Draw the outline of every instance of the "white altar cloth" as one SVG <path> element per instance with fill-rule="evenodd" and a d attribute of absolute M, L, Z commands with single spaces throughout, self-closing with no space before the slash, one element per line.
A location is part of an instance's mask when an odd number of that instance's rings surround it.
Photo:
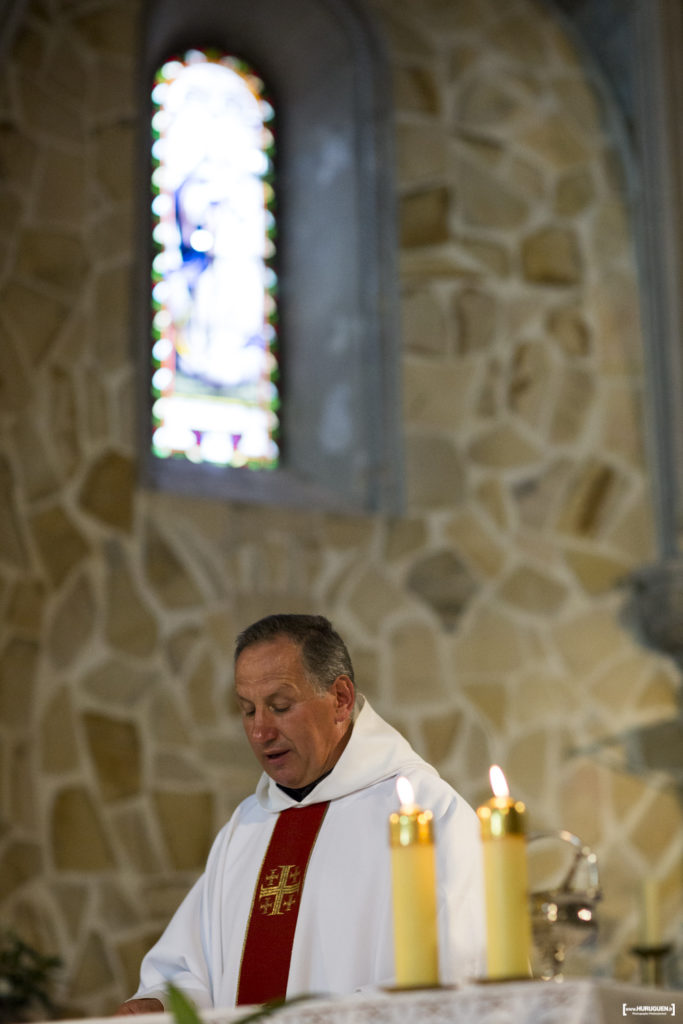
<path fill-rule="evenodd" d="M 672 1018 L 683 1020 L 683 991 L 641 987 L 612 981 L 588 979 L 572 979 L 561 982 L 539 981 L 499 982 L 466 985 L 459 988 L 398 992 L 372 991 L 341 998 L 311 998 L 282 1007 L 264 1020 L 273 1024 L 622 1024 L 631 1020 L 638 1024 Z M 200 1016 L 204 1024 L 236 1024 L 256 1008 L 240 1007 L 226 1010 L 217 1009 L 201 1011 Z M 171 1013 L 158 1013 L 137 1018 L 141 1024 L 174 1024 Z M 90 1024 L 114 1024 L 110 1017 L 91 1021 Z"/>

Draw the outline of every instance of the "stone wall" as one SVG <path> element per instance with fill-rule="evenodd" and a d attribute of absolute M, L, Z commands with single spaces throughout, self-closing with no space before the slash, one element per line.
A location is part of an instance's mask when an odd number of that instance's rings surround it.
<path fill-rule="evenodd" d="M 201 868 L 212 835 L 256 779 L 230 693 L 230 653 L 236 629 L 274 609 L 327 613 L 350 642 L 362 690 L 474 805 L 488 794 L 488 764 L 502 763 L 516 795 L 528 802 L 533 828 L 570 828 L 597 850 L 604 878 L 598 969 L 631 977 L 638 879 L 649 873 L 663 879 L 669 928 L 680 911 L 681 809 L 665 779 L 637 777 L 620 769 L 621 744 L 601 748 L 602 740 L 677 712 L 678 679 L 671 665 L 639 648 L 620 622 L 624 577 L 655 554 L 643 411 L 643 356 L 625 160 L 610 100 L 550 11 L 532 1 L 371 0 L 389 48 L 394 75 L 400 219 L 407 506 L 403 517 L 341 517 L 308 511 L 257 508 L 143 491 L 136 482 L 135 369 L 128 323 L 132 225 L 136 0 L 34 0 L 0 80 L 0 609 L 0 921 L 65 961 L 63 1000 L 70 1013 L 104 1014 L 135 989 L 139 960 Z"/>

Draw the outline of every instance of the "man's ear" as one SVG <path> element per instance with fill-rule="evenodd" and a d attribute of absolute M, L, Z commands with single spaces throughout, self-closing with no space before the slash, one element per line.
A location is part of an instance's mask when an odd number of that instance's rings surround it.
<path fill-rule="evenodd" d="M 335 698 L 335 721 L 338 723 L 348 720 L 351 716 L 353 711 L 355 700 L 355 687 L 353 682 L 349 676 L 345 675 L 341 675 L 337 677 L 332 685 L 331 690 Z"/>

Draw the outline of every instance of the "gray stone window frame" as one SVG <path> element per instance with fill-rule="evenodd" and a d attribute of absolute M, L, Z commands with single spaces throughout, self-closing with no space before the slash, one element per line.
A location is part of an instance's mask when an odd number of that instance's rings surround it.
<path fill-rule="evenodd" d="M 348 513 L 400 512 L 402 495 L 397 255 L 391 89 L 388 65 L 379 35 L 361 7 L 348 0 L 150 0 L 144 7 L 138 89 L 140 114 L 137 178 L 140 182 L 134 274 L 133 342 L 140 361 L 141 480 L 146 486 L 228 500 L 323 509 Z M 194 46 L 215 46 L 244 59 L 263 76 L 277 111 L 278 270 L 280 284 L 283 468 L 255 471 L 156 459 L 152 456 L 149 387 L 150 310 L 148 285 L 151 254 L 149 194 L 150 81 L 164 58 Z"/>

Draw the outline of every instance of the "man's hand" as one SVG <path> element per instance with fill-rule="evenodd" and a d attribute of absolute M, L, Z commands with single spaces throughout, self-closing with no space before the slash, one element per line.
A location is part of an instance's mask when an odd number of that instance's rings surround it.
<path fill-rule="evenodd" d="M 117 1010 L 115 1015 L 123 1015 L 140 1014 L 164 1012 L 164 1007 L 160 1000 L 153 998 L 140 998 L 129 1000 L 121 1004 Z"/>

